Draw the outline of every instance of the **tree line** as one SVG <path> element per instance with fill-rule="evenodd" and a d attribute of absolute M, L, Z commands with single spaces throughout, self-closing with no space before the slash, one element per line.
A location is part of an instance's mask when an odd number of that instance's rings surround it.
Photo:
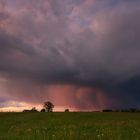
<path fill-rule="evenodd" d="M 44 102 L 43 107 L 40 111 L 41 112 L 53 112 L 54 105 L 52 105 L 54 104 L 49 101 L 45 101 L 47 102 Z M 23 112 L 38 112 L 38 110 L 34 107 L 30 110 L 23 110 Z"/>
<path fill-rule="evenodd" d="M 44 101 L 43 108 L 39 111 L 42 112 L 53 112 L 54 104 L 52 102 L 48 101 L 46 101 L 45 103 Z M 25 112 L 38 112 L 38 110 L 34 107 L 30 110 L 26 110 L 26 109 L 22 111 Z M 69 109 L 65 109 L 65 112 L 69 112 Z"/>
<path fill-rule="evenodd" d="M 91 111 L 94 112 L 140 112 L 140 109 L 135 108 L 131 108 L 129 109 L 120 109 L 116 110 L 108 109 L 104 109 L 101 111 Z M 39 111 L 42 112 L 53 112 L 54 106 L 54 104 L 52 102 L 48 101 L 47 101 L 43 103 L 43 108 Z M 22 111 L 25 112 L 38 112 L 38 110 L 34 107 L 30 110 L 26 110 L 26 109 Z M 69 112 L 69 109 L 65 109 L 64 112 Z"/>

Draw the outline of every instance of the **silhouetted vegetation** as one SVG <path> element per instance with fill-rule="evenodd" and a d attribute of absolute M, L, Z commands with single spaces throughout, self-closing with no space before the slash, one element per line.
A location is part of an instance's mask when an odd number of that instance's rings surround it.
<path fill-rule="evenodd" d="M 69 112 L 69 109 L 65 109 L 64 113 L 65 112 Z"/>
<path fill-rule="evenodd" d="M 21 112 L 30 112 L 30 110 L 25 109 Z"/>
<path fill-rule="evenodd" d="M 102 112 L 140 112 L 140 109 L 135 108 L 131 108 L 129 109 L 122 109 L 118 110 L 120 109 L 116 110 L 106 109 L 102 110 Z"/>
<path fill-rule="evenodd" d="M 43 110 L 42 108 L 40 112 L 45 112 L 45 111 L 44 107 Z"/>
<path fill-rule="evenodd" d="M 22 111 L 25 112 L 38 112 L 36 108 L 34 107 L 30 110 L 26 110 L 26 109 Z"/>
<path fill-rule="evenodd" d="M 113 112 L 113 110 L 109 109 L 106 109 L 102 110 L 102 112 Z"/>
<path fill-rule="evenodd" d="M 45 102 L 44 103 L 43 107 L 44 107 L 46 112 L 53 112 L 54 105 L 49 101 Z"/>

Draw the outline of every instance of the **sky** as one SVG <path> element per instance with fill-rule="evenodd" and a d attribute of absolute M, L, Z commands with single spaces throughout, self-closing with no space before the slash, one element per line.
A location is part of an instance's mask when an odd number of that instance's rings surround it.
<path fill-rule="evenodd" d="M 35 106 L 41 110 L 44 101 L 51 101 L 55 106 L 56 111 L 64 110 L 66 108 L 73 110 L 85 111 L 92 110 L 99 110 L 108 108 L 113 109 L 140 108 L 140 24 L 140 0 L 0 0 L 0 110 L 3 111 L 19 110 L 31 108 Z"/>

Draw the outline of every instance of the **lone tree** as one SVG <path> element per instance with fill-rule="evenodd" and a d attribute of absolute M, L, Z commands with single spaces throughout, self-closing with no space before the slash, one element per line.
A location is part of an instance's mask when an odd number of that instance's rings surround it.
<path fill-rule="evenodd" d="M 43 103 L 45 104 L 43 105 L 47 113 L 48 112 L 53 112 L 54 105 L 49 101 Z"/>
<path fill-rule="evenodd" d="M 69 109 L 65 109 L 64 113 L 65 112 L 69 112 Z"/>

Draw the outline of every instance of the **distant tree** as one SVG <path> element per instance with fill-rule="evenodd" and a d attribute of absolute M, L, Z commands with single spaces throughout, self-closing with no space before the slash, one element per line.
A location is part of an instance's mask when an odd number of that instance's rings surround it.
<path fill-rule="evenodd" d="M 40 112 L 45 112 L 45 111 L 44 107 L 43 110 L 42 108 Z"/>
<path fill-rule="evenodd" d="M 113 110 L 109 109 L 106 109 L 102 110 L 102 112 L 113 112 Z"/>
<path fill-rule="evenodd" d="M 30 110 L 25 109 L 21 112 L 30 112 Z"/>
<path fill-rule="evenodd" d="M 26 110 L 28 109 L 23 110 L 23 112 L 38 112 L 36 108 L 34 107 L 30 110 Z"/>
<path fill-rule="evenodd" d="M 38 112 L 36 108 L 34 106 L 31 110 L 31 112 Z"/>
<path fill-rule="evenodd" d="M 43 105 L 47 113 L 48 112 L 53 112 L 54 105 L 49 101 L 43 103 L 45 104 Z"/>
<path fill-rule="evenodd" d="M 65 112 L 69 112 L 69 109 L 65 109 Z"/>

